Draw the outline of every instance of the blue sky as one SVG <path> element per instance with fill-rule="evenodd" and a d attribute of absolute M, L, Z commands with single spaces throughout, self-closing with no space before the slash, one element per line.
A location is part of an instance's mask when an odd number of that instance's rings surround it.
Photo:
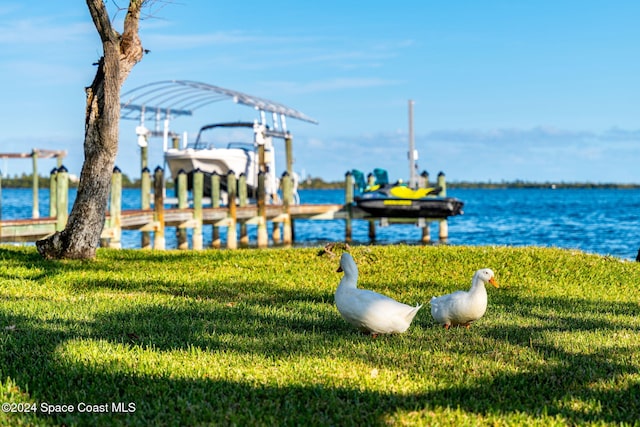
<path fill-rule="evenodd" d="M 319 121 L 318 126 L 290 119 L 287 123 L 294 136 L 295 170 L 301 173 L 339 181 L 349 169 L 387 168 L 391 179 L 408 179 L 408 100 L 413 99 L 415 140 L 420 171 L 445 172 L 450 181 L 491 181 L 640 182 L 640 25 L 640 2 L 612 0 L 466 1 L 413 0 L 401 2 L 367 1 L 252 1 L 171 0 L 154 2 L 140 29 L 142 43 L 150 52 L 133 70 L 122 91 L 160 80 L 195 80 L 274 100 L 301 111 Z M 28 152 L 32 148 L 65 149 L 70 153 L 64 164 L 73 173 L 79 173 L 82 163 L 85 101 L 83 88 L 91 83 L 102 48 L 84 1 L 27 2 L 5 1 L 0 6 L 0 114 L 2 118 L 1 152 Z M 225 101 L 195 111 L 193 116 L 174 119 L 171 130 L 194 137 L 200 125 L 221 120 L 256 119 L 254 110 Z M 129 176 L 139 176 L 140 162 L 133 121 L 122 121 L 117 165 Z M 11 175 L 32 169 L 29 160 L 13 160 L 0 163 L 2 173 Z M 161 140 L 152 140 L 150 166 L 162 165 Z M 115 11 L 114 2 L 126 6 L 125 0 L 107 1 L 117 22 L 124 15 Z M 55 161 L 40 161 L 41 174 L 55 166 Z"/>

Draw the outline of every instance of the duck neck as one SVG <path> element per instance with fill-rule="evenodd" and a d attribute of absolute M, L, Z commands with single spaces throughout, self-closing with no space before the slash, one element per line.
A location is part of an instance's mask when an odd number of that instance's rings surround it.
<path fill-rule="evenodd" d="M 485 285 L 484 287 L 484 282 L 479 278 L 478 277 L 474 277 L 472 282 L 472 286 L 469 292 L 471 293 L 486 292 Z"/>
<path fill-rule="evenodd" d="M 357 272 L 353 273 L 354 272 L 345 272 L 345 273 L 339 284 L 338 289 L 345 288 L 356 288 L 357 286 L 357 282 L 358 276 Z"/>

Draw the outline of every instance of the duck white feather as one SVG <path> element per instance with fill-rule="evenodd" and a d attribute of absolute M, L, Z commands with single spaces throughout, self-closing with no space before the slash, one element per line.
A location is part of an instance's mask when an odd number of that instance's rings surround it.
<path fill-rule="evenodd" d="M 422 305 L 418 305 L 414 307 L 404 304 L 384 295 L 369 290 L 357 288 L 358 268 L 350 253 L 342 253 L 338 272 L 343 271 L 344 275 L 335 293 L 335 301 L 337 308 L 341 315 L 346 321 L 362 331 L 374 335 L 382 334 L 403 333 L 408 329 L 415 316 Z"/>
<path fill-rule="evenodd" d="M 431 314 L 436 321 L 441 324 L 448 330 L 451 325 L 456 326 L 460 325 L 469 327 L 471 323 L 479 319 L 485 314 L 488 300 L 485 284 L 489 283 L 497 288 L 498 284 L 495 280 L 494 272 L 487 268 L 476 271 L 473 277 L 472 285 L 469 291 L 459 291 L 431 299 Z"/>

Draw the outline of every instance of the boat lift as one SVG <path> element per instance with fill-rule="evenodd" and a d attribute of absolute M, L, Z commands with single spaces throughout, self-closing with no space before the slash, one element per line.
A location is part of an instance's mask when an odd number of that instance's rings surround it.
<path fill-rule="evenodd" d="M 182 116 L 191 116 L 195 110 L 216 102 L 231 99 L 234 103 L 246 105 L 258 110 L 260 119 L 254 122 L 254 141 L 260 153 L 264 153 L 264 145 L 272 136 L 285 140 L 286 168 L 288 175 L 293 176 L 292 137 L 286 126 L 286 117 L 292 118 L 315 124 L 316 120 L 296 110 L 279 103 L 233 90 L 200 82 L 185 80 L 167 80 L 147 84 L 125 92 L 121 97 L 121 118 L 140 121 L 136 131 L 138 144 L 142 151 L 142 168 L 146 167 L 148 137 L 163 137 L 163 153 L 169 149 L 169 138 L 175 141 L 179 140 L 179 135 L 170 130 L 170 119 Z M 153 116 L 155 123 L 153 130 L 147 129 L 144 122 Z M 261 171 L 265 171 L 264 155 L 261 154 L 259 167 Z M 183 136 L 183 146 L 186 146 L 186 132 Z M 269 112 L 271 116 L 271 125 L 267 121 Z"/>

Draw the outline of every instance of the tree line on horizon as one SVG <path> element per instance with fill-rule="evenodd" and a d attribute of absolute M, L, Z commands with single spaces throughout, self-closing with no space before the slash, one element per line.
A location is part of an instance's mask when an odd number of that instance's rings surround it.
<path fill-rule="evenodd" d="M 535 182 L 520 180 L 513 181 L 488 182 L 456 181 L 447 182 L 447 187 L 451 189 L 559 189 L 565 188 L 594 189 L 640 189 L 640 183 L 604 183 L 582 182 Z M 327 181 L 319 177 L 309 177 L 299 182 L 299 189 L 344 189 L 344 181 Z M 24 173 L 11 177 L 1 177 L 1 187 L 10 188 L 32 188 L 33 182 L 33 174 Z M 141 178 L 130 178 L 127 174 L 122 174 L 122 188 L 141 188 Z M 50 188 L 50 177 L 39 175 L 38 180 L 38 188 Z M 69 186 L 73 188 L 77 187 L 78 181 L 70 181 Z M 172 187 L 172 181 L 168 180 L 167 187 Z"/>
<path fill-rule="evenodd" d="M 476 182 L 470 181 L 447 181 L 447 188 L 452 189 L 547 189 L 551 188 L 556 189 L 568 188 L 595 189 L 636 189 L 640 188 L 640 183 L 604 183 L 582 182 L 533 182 L 521 180 L 513 181 L 487 182 L 478 181 Z M 317 177 L 310 177 L 300 182 L 299 189 L 337 189 L 344 188 L 344 181 L 325 181 L 321 178 Z"/>

